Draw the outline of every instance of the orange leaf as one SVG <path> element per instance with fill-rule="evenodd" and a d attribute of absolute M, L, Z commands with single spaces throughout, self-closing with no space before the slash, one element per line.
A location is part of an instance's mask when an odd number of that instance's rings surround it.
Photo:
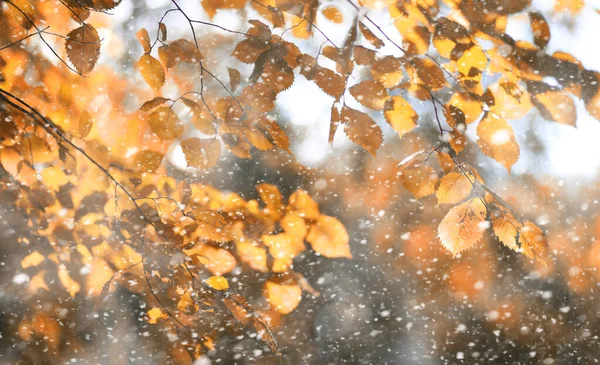
<path fill-rule="evenodd" d="M 216 290 L 220 291 L 224 291 L 228 289 L 229 289 L 229 285 L 227 279 L 222 276 L 212 276 L 204 281 L 207 285 Z"/>
<path fill-rule="evenodd" d="M 548 43 L 550 39 L 550 29 L 548 24 L 542 14 L 535 12 L 529 12 L 529 16 L 532 30 L 534 38 L 534 42 L 537 46 L 541 48 L 545 48 Z"/>
<path fill-rule="evenodd" d="M 322 13 L 324 17 L 330 21 L 338 24 L 343 22 L 343 16 L 336 6 L 328 6 L 322 10 Z"/>
<path fill-rule="evenodd" d="M 306 239 L 311 245 L 314 250 L 324 256 L 330 258 L 337 258 L 341 257 L 352 258 L 349 245 L 349 237 L 345 227 L 340 221 L 333 217 L 321 215 L 315 224 L 311 226 Z"/>
<path fill-rule="evenodd" d="M 453 208 L 449 211 L 441 222 L 438 228 L 438 235 L 444 247 L 454 255 L 471 247 L 483 237 L 483 233 L 485 229 L 486 208 L 482 201 L 477 197 L 475 197 Z"/>
<path fill-rule="evenodd" d="M 417 126 L 418 115 L 407 101 L 402 96 L 398 95 L 387 100 L 384 107 L 384 115 L 386 120 L 398 134 L 400 138 L 405 134 L 409 132 Z"/>
<path fill-rule="evenodd" d="M 301 287 L 295 284 L 292 285 L 278 284 L 270 280 L 265 283 L 265 295 L 269 303 L 279 312 L 283 314 L 290 314 L 299 304 L 302 297 L 302 291 Z"/>
<path fill-rule="evenodd" d="M 145 28 L 141 28 L 136 34 L 136 38 L 137 37 L 139 42 L 142 46 L 144 50 L 144 53 L 150 53 L 151 49 L 150 41 L 150 37 L 148 32 Z"/>
<path fill-rule="evenodd" d="M 577 118 L 576 106 L 572 98 L 564 92 L 560 91 L 548 91 L 543 93 L 537 94 L 532 98 L 533 102 L 540 111 L 542 115 L 545 119 L 551 120 L 557 123 L 569 125 L 575 127 Z"/>
<path fill-rule="evenodd" d="M 181 147 L 185 157 L 187 165 L 195 168 L 206 169 L 214 167 L 219 161 L 221 153 L 221 143 L 216 139 L 200 139 L 195 137 L 191 137 L 181 142 Z"/>
<path fill-rule="evenodd" d="M 497 117 L 488 115 L 479 124 L 477 128 L 477 133 L 479 137 L 478 143 L 483 153 L 492 158 L 501 164 L 510 172 L 511 168 L 518 159 L 520 154 L 520 149 L 514 135 L 513 128 L 503 119 Z"/>
<path fill-rule="evenodd" d="M 308 219 L 317 219 L 320 215 L 318 205 L 306 191 L 299 189 L 292 194 L 289 198 L 288 208 L 293 212 L 300 217 Z"/>
<path fill-rule="evenodd" d="M 165 82 L 165 74 L 162 66 L 158 60 L 148 54 L 143 54 L 139 61 L 137 65 L 140 72 L 142 76 L 146 82 L 151 88 L 156 90 L 161 88 Z"/>
<path fill-rule="evenodd" d="M 423 165 L 416 161 L 412 161 L 401 169 L 400 179 L 404 187 L 418 199 L 434 193 L 436 184 L 438 180 L 438 177 L 434 169 L 429 166 Z"/>
<path fill-rule="evenodd" d="M 526 221 L 520 231 L 519 242 L 524 255 L 535 260 L 547 265 L 546 261 L 549 251 L 549 247 L 547 238 L 539 227 L 532 222 Z"/>
<path fill-rule="evenodd" d="M 451 172 L 440 179 L 440 184 L 437 190 L 437 194 L 438 204 L 454 204 L 459 202 L 466 198 L 470 193 L 472 189 L 472 184 L 475 180 L 473 175 L 467 173 L 466 175 L 460 172 Z"/>
<path fill-rule="evenodd" d="M 509 248 L 516 251 L 518 250 L 517 240 L 518 232 L 523 226 L 513 215 L 504 208 L 496 207 L 494 211 L 490 213 L 492 223 L 492 227 L 495 234 L 502 243 Z"/>
<path fill-rule="evenodd" d="M 385 88 L 380 84 L 371 80 L 367 80 L 352 86 L 349 90 L 351 95 L 359 102 L 366 107 L 373 110 L 382 110 L 386 101 L 388 97 L 388 94 Z"/>
<path fill-rule="evenodd" d="M 155 133 L 162 141 L 169 141 L 178 138 L 183 134 L 184 128 L 176 113 L 169 107 L 160 107 L 150 114 L 148 118 L 148 122 L 153 133 Z"/>

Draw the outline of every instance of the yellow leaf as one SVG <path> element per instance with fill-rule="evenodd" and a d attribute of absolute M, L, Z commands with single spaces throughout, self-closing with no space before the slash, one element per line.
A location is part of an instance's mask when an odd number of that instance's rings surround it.
<path fill-rule="evenodd" d="M 437 190 L 437 194 L 438 204 L 454 204 L 459 202 L 466 198 L 470 193 L 472 189 L 472 184 L 475 180 L 474 176 L 468 173 L 466 175 L 461 172 L 451 172 L 440 179 L 440 184 Z"/>
<path fill-rule="evenodd" d="M 441 222 L 438 228 L 438 235 L 444 247 L 454 255 L 471 247 L 483 237 L 483 233 L 486 227 L 485 221 L 486 215 L 486 208 L 482 201 L 477 197 L 475 197 L 459 205 L 454 207 L 449 211 Z"/>
<path fill-rule="evenodd" d="M 366 107 L 373 110 L 382 110 L 386 101 L 388 97 L 388 94 L 386 90 L 382 85 L 375 81 L 367 80 L 352 86 L 349 90 L 351 95 L 359 102 Z"/>
<path fill-rule="evenodd" d="M 576 106 L 572 98 L 564 92 L 560 91 L 548 91 L 546 92 L 535 95 L 532 100 L 541 113 L 544 118 L 562 124 L 570 125 L 574 127 L 576 126 L 577 115 L 576 110 Z"/>
<path fill-rule="evenodd" d="M 459 124 L 470 124 L 476 121 L 480 116 L 482 112 L 482 106 L 479 101 L 471 97 L 468 93 L 463 92 L 453 93 L 451 98 L 445 106 L 444 114 L 449 125 L 455 127 Z"/>
<path fill-rule="evenodd" d="M 349 139 L 355 143 L 358 144 L 374 156 L 377 150 L 380 146 L 383 140 L 381 128 L 373 121 L 371 117 L 366 114 L 351 108 L 344 106 L 341 112 L 341 121 L 344 125 L 344 130 Z"/>
<path fill-rule="evenodd" d="M 330 258 L 337 258 L 341 257 L 352 258 L 349 245 L 349 237 L 345 227 L 340 221 L 333 217 L 321 215 L 315 224 L 311 225 L 309 232 L 306 239 L 315 251 L 324 256 Z"/>
<path fill-rule="evenodd" d="M 404 187 L 418 199 L 434 193 L 436 184 L 438 180 L 438 177 L 434 169 L 429 166 L 423 165 L 416 161 L 412 161 L 404 167 L 402 169 L 399 177 Z"/>
<path fill-rule="evenodd" d="M 65 44 L 67 56 L 77 71 L 84 75 L 88 74 L 94 67 L 100 55 L 100 50 L 101 46 L 99 36 L 95 28 L 88 24 L 85 24 L 80 27 L 73 30 L 67 35 L 67 39 Z"/>
<path fill-rule="evenodd" d="M 79 292 L 81 287 L 79 283 L 72 279 L 68 271 L 65 266 L 61 264 L 58 270 L 58 277 L 62 284 L 69 293 L 71 297 L 75 297 L 75 295 Z"/>
<path fill-rule="evenodd" d="M 477 133 L 479 137 L 478 143 L 483 153 L 497 161 L 507 169 L 510 174 L 511 168 L 518 159 L 520 154 L 520 149 L 514 135 L 513 128 L 503 119 L 487 115 L 479 124 L 477 128 Z"/>
<path fill-rule="evenodd" d="M 385 104 L 384 115 L 386 120 L 399 135 L 400 139 L 405 134 L 409 132 L 417 126 L 418 115 L 411 106 L 401 95 L 391 97 Z"/>
<path fill-rule="evenodd" d="M 263 235 L 261 238 L 263 242 L 269 249 L 269 253 L 274 259 L 272 270 L 274 272 L 286 272 L 292 267 L 293 258 L 306 249 L 305 245 L 302 239 L 300 239 L 288 233 L 281 233 L 274 235 Z"/>
<path fill-rule="evenodd" d="M 293 212 L 299 216 L 308 219 L 317 219 L 320 215 L 318 205 L 306 191 L 299 189 L 292 194 L 289 198 L 288 208 Z"/>
<path fill-rule="evenodd" d="M 207 285 L 216 290 L 220 291 L 224 291 L 228 289 L 229 289 L 229 285 L 227 279 L 222 276 L 212 276 L 204 281 Z"/>
<path fill-rule="evenodd" d="M 182 135 L 184 130 L 183 125 L 175 112 L 169 107 L 159 107 L 149 115 L 148 122 L 152 131 L 163 141 L 169 141 L 177 138 Z"/>
<path fill-rule="evenodd" d="M 519 237 L 519 241 L 523 254 L 528 257 L 547 265 L 546 261 L 549 251 L 549 247 L 547 238 L 539 227 L 532 222 L 526 221 L 520 231 Z"/>
<path fill-rule="evenodd" d="M 279 312 L 283 314 L 290 314 L 299 304 L 302 297 L 302 291 L 301 287 L 295 284 L 291 285 L 279 284 L 269 280 L 265 284 L 266 297 L 269 303 Z"/>
<path fill-rule="evenodd" d="M 415 58 L 413 61 L 418 75 L 420 79 L 424 82 L 427 87 L 432 90 L 439 90 L 446 86 L 446 80 L 443 72 L 441 68 L 432 60 L 428 58 Z"/>
<path fill-rule="evenodd" d="M 135 170 L 145 172 L 153 172 L 159 168 L 163 159 L 164 155 L 160 153 L 153 151 L 147 150 L 143 150 L 135 154 L 133 163 Z"/>
<path fill-rule="evenodd" d="M 492 227 L 495 234 L 502 243 L 509 248 L 516 251 L 518 250 L 517 239 L 518 232 L 523 226 L 512 214 L 504 208 L 499 207 L 495 207 L 495 210 L 490 213 L 492 223 Z"/>
<path fill-rule="evenodd" d="M 93 121 L 92 117 L 90 113 L 84 110 L 81 115 L 78 124 L 78 131 L 79 135 L 81 138 L 85 138 L 90 132 L 93 126 Z"/>
<path fill-rule="evenodd" d="M 191 137 L 181 142 L 181 147 L 183 151 L 188 167 L 200 168 L 201 169 L 206 169 L 214 167 L 219 161 L 221 153 L 221 143 L 216 139 L 200 139 L 195 137 Z"/>
<path fill-rule="evenodd" d="M 30 267 L 34 267 L 37 266 L 45 260 L 45 257 L 37 251 L 35 251 L 28 255 L 21 261 L 21 265 L 23 269 L 26 269 Z"/>
<path fill-rule="evenodd" d="M 165 74 L 161 63 L 149 54 L 143 54 L 139 61 L 137 65 L 140 72 L 142 76 L 148 85 L 153 89 L 158 90 L 164 85 L 165 81 Z"/>
<path fill-rule="evenodd" d="M 150 53 L 151 49 L 150 41 L 150 37 L 148 32 L 145 28 L 141 28 L 136 34 L 136 38 L 137 37 L 139 42 L 142 46 L 144 50 L 145 53 Z"/>
<path fill-rule="evenodd" d="M 238 255 L 241 261 L 249 265 L 253 269 L 262 272 L 268 272 L 266 248 L 261 247 L 257 245 L 259 244 L 248 242 L 236 242 L 236 247 Z"/>
<path fill-rule="evenodd" d="M 147 313 L 148 318 L 148 322 L 151 324 L 157 324 L 158 320 L 161 319 L 167 319 L 168 315 L 165 313 L 159 308 L 151 308 Z"/>

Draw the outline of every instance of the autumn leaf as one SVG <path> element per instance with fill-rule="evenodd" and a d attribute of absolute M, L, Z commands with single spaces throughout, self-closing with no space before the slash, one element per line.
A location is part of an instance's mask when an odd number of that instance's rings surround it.
<path fill-rule="evenodd" d="M 214 167 L 219 161 L 221 153 L 221 143 L 216 139 L 200 139 L 195 137 L 191 137 L 181 142 L 181 146 L 188 166 L 201 169 L 206 169 Z"/>
<path fill-rule="evenodd" d="M 401 139 L 404 134 L 409 132 L 417 126 L 418 115 L 407 101 L 402 96 L 398 95 L 392 97 L 386 101 L 384 108 L 384 116 L 386 120 L 398 134 Z"/>
<path fill-rule="evenodd" d="M 326 6 L 322 11 L 323 16 L 328 20 L 335 23 L 339 23 L 338 24 L 343 22 L 343 16 L 342 14 L 337 7 L 333 6 Z"/>
<path fill-rule="evenodd" d="M 415 160 L 402 167 L 399 177 L 404 187 L 418 199 L 434 193 L 438 180 L 438 176 L 434 169 Z"/>
<path fill-rule="evenodd" d="M 532 100 L 534 104 L 540 111 L 543 117 L 556 123 L 569 125 L 575 127 L 577 118 L 576 105 L 570 96 L 564 92 L 560 91 L 548 91 L 533 96 Z"/>
<path fill-rule="evenodd" d="M 85 24 L 80 27 L 73 30 L 67 35 L 65 46 L 67 55 L 70 61 L 78 72 L 84 75 L 88 74 L 94 67 L 99 58 L 101 45 L 99 36 L 95 28 L 88 24 Z"/>
<path fill-rule="evenodd" d="M 549 251 L 548 241 L 542 230 L 532 222 L 526 221 L 520 230 L 519 235 L 519 243 L 524 255 L 545 265 L 547 265 L 547 258 Z"/>
<path fill-rule="evenodd" d="M 509 248 L 516 251 L 518 250 L 517 240 L 519 232 L 524 225 L 514 217 L 512 213 L 501 207 L 497 207 L 492 211 L 490 213 L 491 220 L 494 233 L 503 244 Z"/>
<path fill-rule="evenodd" d="M 181 136 L 184 130 L 183 125 L 175 112 L 169 107 L 160 107 L 150 114 L 148 118 L 148 122 L 153 133 L 154 133 L 162 140 L 166 141 L 175 139 Z"/>
<path fill-rule="evenodd" d="M 344 78 L 333 71 L 329 69 L 319 66 L 317 66 L 316 72 L 314 76 L 313 80 L 320 89 L 328 95 L 335 99 L 339 99 L 344 93 L 345 87 L 345 83 Z"/>
<path fill-rule="evenodd" d="M 87 137 L 87 136 L 90 132 L 93 126 L 93 119 L 90 113 L 86 111 L 83 111 L 78 122 L 78 132 L 80 137 L 83 138 Z"/>
<path fill-rule="evenodd" d="M 136 38 L 137 37 L 140 44 L 143 48 L 144 49 L 144 53 L 150 53 L 151 49 L 150 41 L 150 37 L 148 32 L 145 28 L 141 28 L 136 34 Z"/>
<path fill-rule="evenodd" d="M 501 119 L 496 116 L 488 115 L 480 122 L 477 128 L 477 133 L 479 137 L 478 143 L 483 153 L 492 158 L 501 164 L 510 172 L 511 168 L 518 159 L 520 154 L 520 149 L 515 138 L 512 127 L 503 119 Z"/>
<path fill-rule="evenodd" d="M 474 176 L 468 173 L 465 174 L 461 172 L 450 172 L 440 179 L 439 186 L 436 193 L 438 201 L 438 204 L 454 204 L 463 200 L 471 193 L 474 182 L 475 181 Z"/>
<path fill-rule="evenodd" d="M 147 313 L 148 319 L 148 323 L 153 324 L 157 324 L 160 319 L 167 319 L 168 315 L 165 313 L 159 308 L 154 308 L 150 309 Z"/>
<path fill-rule="evenodd" d="M 282 314 L 290 314 L 299 304 L 302 297 L 302 290 L 300 286 L 296 284 L 279 284 L 270 280 L 265 283 L 264 289 L 266 293 L 265 296 L 272 307 Z"/>
<path fill-rule="evenodd" d="M 349 139 L 363 148 L 373 155 L 375 155 L 377 150 L 383 141 L 383 136 L 380 127 L 373 121 L 371 117 L 366 114 L 351 108 L 344 106 L 341 112 L 341 121 L 344 125 L 344 130 Z"/>
<path fill-rule="evenodd" d="M 534 39 L 534 43 L 539 47 L 543 49 L 549 43 L 550 37 L 550 29 L 548 24 L 542 14 L 535 12 L 528 12 Z"/>
<path fill-rule="evenodd" d="M 435 62 L 428 58 L 415 58 L 413 61 L 418 75 L 420 79 L 424 82 L 427 87 L 432 90 L 439 90 L 446 86 L 446 81 L 442 70 Z"/>
<path fill-rule="evenodd" d="M 376 36 L 363 22 L 359 22 L 359 28 L 362 34 L 368 42 L 372 44 L 377 49 L 382 47 L 385 45 L 383 41 Z"/>
<path fill-rule="evenodd" d="M 211 277 L 207 279 L 204 281 L 207 285 L 216 290 L 221 291 L 225 291 L 229 288 L 229 284 L 227 280 L 227 279 L 222 276 L 211 276 Z"/>
<path fill-rule="evenodd" d="M 388 94 L 385 88 L 380 84 L 374 81 L 367 80 L 353 86 L 349 90 L 351 95 L 359 102 L 366 107 L 373 110 L 382 110 L 386 101 L 388 97 Z"/>
<path fill-rule="evenodd" d="M 317 219 L 320 215 L 318 205 L 310 195 L 305 191 L 300 189 L 291 194 L 289 198 L 288 209 L 292 212 L 301 217 L 309 219 Z"/>
<path fill-rule="evenodd" d="M 316 223 L 311 226 L 306 239 L 311 245 L 314 250 L 325 257 L 334 258 L 338 258 L 343 257 L 348 258 L 352 258 L 349 245 L 349 236 L 343 224 L 333 217 L 322 215 L 318 218 Z"/>
<path fill-rule="evenodd" d="M 153 89 L 158 90 L 164 85 L 165 81 L 165 76 L 163 68 L 159 61 L 155 59 L 155 58 L 148 54 L 144 54 L 139 60 L 137 65 L 140 72 L 142 76 L 148 85 Z"/>
<path fill-rule="evenodd" d="M 486 207 L 479 197 L 475 197 L 451 209 L 440 223 L 438 230 L 438 236 L 444 247 L 454 255 L 471 247 L 483 237 L 483 233 L 487 225 L 485 224 L 486 212 Z"/>

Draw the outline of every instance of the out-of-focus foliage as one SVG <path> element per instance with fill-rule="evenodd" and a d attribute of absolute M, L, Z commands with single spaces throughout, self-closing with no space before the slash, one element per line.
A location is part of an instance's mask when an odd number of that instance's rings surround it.
<path fill-rule="evenodd" d="M 182 3 L 171 1 L 171 8 L 156 14 L 155 29 L 138 29 L 129 36 L 138 41 L 134 59 L 100 62 L 103 54 L 110 60 L 110 14 L 121 10 L 113 0 L 0 1 L 0 191 L 3 203 L 20 222 L 18 234 L 13 235 L 23 280 L 17 277 L 13 295 L 31 309 L 9 322 L 11 336 L 22 341 L 19 356 L 33 363 L 65 361 L 67 342 L 75 353 L 86 344 L 68 310 L 86 312 L 86 307 L 64 309 L 63 303 L 87 303 L 89 312 L 100 310 L 113 294 L 125 289 L 145 304 L 139 318 L 159 327 L 169 343 L 167 359 L 178 364 L 209 355 L 245 332 L 263 341 L 270 351 L 282 357 L 274 329 L 302 305 L 306 292 L 314 300 L 320 295 L 306 278 L 311 272 L 295 269 L 296 258 L 310 254 L 320 259 L 353 259 L 352 234 L 342 222 L 372 211 L 398 210 L 394 216 L 383 216 L 368 244 L 378 249 L 392 249 L 388 237 L 402 237 L 404 254 L 387 274 L 397 276 L 415 268 L 424 273 L 414 280 L 419 296 L 447 303 L 466 298 L 509 331 L 519 331 L 519 318 L 530 315 L 526 295 L 499 299 L 504 258 L 509 257 L 500 244 L 542 265 L 527 268 L 549 276 L 583 258 L 576 272 L 567 271 L 567 285 L 574 293 L 587 293 L 599 278 L 586 276 L 598 263 L 597 243 L 590 247 L 568 247 L 572 228 L 556 226 L 555 241 L 549 240 L 530 210 L 491 189 L 473 161 L 473 152 L 489 157 L 510 172 L 522 153 L 511 123 L 535 110 L 548 122 L 576 126 L 578 101 L 594 118 L 600 118 L 600 75 L 565 52 L 546 53 L 553 32 L 543 14 L 530 8 L 530 1 L 409 0 L 404 1 L 204 0 L 200 2 L 209 20 L 222 11 L 233 11 L 249 23 L 244 31 L 233 30 L 185 12 Z M 331 102 L 331 114 L 322 118 L 329 126 L 329 143 L 333 143 L 337 129 L 384 165 L 368 176 L 347 173 L 345 178 L 326 171 L 314 184 L 335 190 L 344 208 L 336 213 L 302 188 L 285 194 L 275 184 L 259 183 L 251 198 L 201 182 L 192 173 L 216 170 L 227 158 L 235 161 L 280 159 L 307 176 L 311 174 L 293 162 L 289 129 L 275 110 L 281 94 L 297 86 L 301 77 L 315 84 Z M 524 13 L 530 20 L 533 43 L 514 39 L 505 32 L 509 16 Z M 404 156 L 383 152 L 385 121 L 398 135 Z M 320 21 L 347 26 L 344 44 L 336 44 L 318 27 Z M 368 15 L 383 8 L 394 22 L 393 37 Z M 555 11 L 576 14 L 584 5 L 579 1 L 556 1 Z M 214 54 L 230 43 L 230 57 L 222 60 L 224 75 L 214 72 Z M 195 29 L 202 24 L 223 35 L 222 43 L 206 41 Z M 311 54 L 302 41 L 324 37 L 317 54 Z M 407 191 L 421 202 L 402 207 L 399 197 Z M 190 30 L 184 38 L 171 39 L 172 28 Z M 468 128 L 477 133 L 477 148 L 468 144 Z M 551 241 L 553 252 L 577 251 L 576 255 L 549 257 Z M 563 213 L 552 207 L 550 222 L 560 222 Z M 432 116 L 419 115 L 423 103 L 432 106 Z M 544 186 L 536 188 L 550 201 L 553 195 Z M 110 62 L 127 62 L 125 73 Z M 250 7 L 258 17 L 245 19 Z M 593 228 L 581 222 L 583 235 Z M 517 186 L 507 190 L 512 195 L 523 189 Z M 450 331 L 441 320 L 441 334 Z"/>

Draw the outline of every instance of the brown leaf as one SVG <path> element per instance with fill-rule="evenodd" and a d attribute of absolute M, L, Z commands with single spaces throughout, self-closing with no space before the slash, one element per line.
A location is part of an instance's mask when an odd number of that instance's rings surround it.
<path fill-rule="evenodd" d="M 530 258 L 540 262 L 545 265 L 547 265 L 546 260 L 549 253 L 549 247 L 547 238 L 539 227 L 532 222 L 526 221 L 520 231 L 519 238 L 519 242 L 524 255 Z"/>
<path fill-rule="evenodd" d="M 468 125 L 478 120 L 482 112 L 482 104 L 465 92 L 458 92 L 453 94 L 451 98 L 445 106 L 444 113 L 448 124 L 454 128 L 459 124 L 464 124 Z"/>
<path fill-rule="evenodd" d="M 432 90 L 439 90 L 446 86 L 446 81 L 442 70 L 435 62 L 428 58 L 414 58 L 413 62 L 419 77 L 425 84 L 428 87 Z"/>
<path fill-rule="evenodd" d="M 520 149 L 515 138 L 513 128 L 506 121 L 495 116 L 488 115 L 480 122 L 477 128 L 477 133 L 479 137 L 478 144 L 485 155 L 494 159 L 506 168 L 510 174 L 511 168 L 518 159 L 520 154 Z"/>
<path fill-rule="evenodd" d="M 148 172 L 153 172 L 159 168 L 161 164 L 164 155 L 160 153 L 153 151 L 149 150 L 145 150 L 137 153 L 134 158 L 134 166 L 137 171 Z"/>
<path fill-rule="evenodd" d="M 362 34 L 365 38 L 370 43 L 376 48 L 378 49 L 384 46 L 385 44 L 382 40 L 375 35 L 363 22 L 359 22 L 359 28 Z"/>
<path fill-rule="evenodd" d="M 202 169 L 206 169 L 214 167 L 219 161 L 221 153 L 221 143 L 216 139 L 200 139 L 195 137 L 191 137 L 181 142 L 181 147 L 185 156 L 187 166 Z"/>
<path fill-rule="evenodd" d="M 168 70 L 175 66 L 178 62 L 193 63 L 197 62 L 203 58 L 200 52 L 194 43 L 185 39 L 179 39 L 169 44 L 159 47 L 159 58 Z"/>
<path fill-rule="evenodd" d="M 376 52 L 361 46 L 355 46 L 353 49 L 353 58 L 356 64 L 365 66 L 370 65 L 375 61 L 376 57 Z"/>
<path fill-rule="evenodd" d="M 142 46 L 144 50 L 144 53 L 150 53 L 151 49 L 150 41 L 150 37 L 148 32 L 145 28 L 141 28 L 136 34 L 136 38 L 137 37 L 139 42 Z"/>
<path fill-rule="evenodd" d="M 440 183 L 436 193 L 438 201 L 438 204 L 454 204 L 463 200 L 471 193 L 472 185 L 475 181 L 474 176 L 468 173 L 464 174 L 461 172 L 450 172 L 440 179 Z"/>
<path fill-rule="evenodd" d="M 437 152 L 436 150 L 436 155 L 438 162 L 444 173 L 448 173 L 452 171 L 455 167 L 455 164 L 451 157 L 448 153 L 444 152 L 438 150 Z"/>
<path fill-rule="evenodd" d="M 383 58 L 377 59 L 372 63 L 371 73 L 374 79 L 384 86 L 386 88 L 392 88 L 396 86 L 403 79 L 404 75 L 402 65 L 403 67 L 403 62 L 401 59 L 389 56 Z"/>
<path fill-rule="evenodd" d="M 490 215 L 492 223 L 492 226 L 494 233 L 503 244 L 509 248 L 516 251 L 518 250 L 517 239 L 518 233 L 523 226 L 506 208 L 500 207 L 494 207 L 494 211 L 490 211 Z"/>
<path fill-rule="evenodd" d="M 399 135 L 400 139 L 405 134 L 409 132 L 417 126 L 418 115 L 407 101 L 402 96 L 398 95 L 392 97 L 386 101 L 384 109 L 384 115 L 386 120 Z"/>
<path fill-rule="evenodd" d="M 249 128 L 244 128 L 243 131 L 244 135 L 252 146 L 262 151 L 272 150 L 274 147 L 266 137 L 263 133 L 257 130 Z"/>
<path fill-rule="evenodd" d="M 167 98 L 161 97 L 156 97 L 143 103 L 141 107 L 140 106 L 140 110 L 147 112 L 161 105 L 166 102 L 172 100 Z"/>
<path fill-rule="evenodd" d="M 273 109 L 274 105 L 275 95 L 272 89 L 263 83 L 259 83 L 261 82 L 246 86 L 242 92 L 241 99 L 257 111 L 262 113 L 266 113 Z"/>
<path fill-rule="evenodd" d="M 140 72 L 142 76 L 148 85 L 153 89 L 158 90 L 164 85 L 165 81 L 165 74 L 161 63 L 149 54 L 143 54 L 139 61 L 137 65 Z"/>
<path fill-rule="evenodd" d="M 344 94 L 345 88 L 345 79 L 330 69 L 318 66 L 315 74 L 313 80 L 320 89 L 328 95 L 332 97 L 337 100 Z"/>
<path fill-rule="evenodd" d="M 386 101 L 389 96 L 385 88 L 380 84 L 374 81 L 367 80 L 352 86 L 349 90 L 351 95 L 359 102 L 366 107 L 373 110 L 382 110 Z"/>
<path fill-rule="evenodd" d="M 315 251 L 324 256 L 330 258 L 339 258 L 341 257 L 352 258 L 349 245 L 349 237 L 345 227 L 340 221 L 333 217 L 322 215 L 320 215 L 316 223 L 311 226 L 306 239 Z"/>
<path fill-rule="evenodd" d="M 99 36 L 95 28 L 88 24 L 85 24 L 80 27 L 75 29 L 68 33 L 65 45 L 68 58 L 78 72 L 84 75 L 88 74 L 94 67 L 99 58 L 101 45 Z"/>
<path fill-rule="evenodd" d="M 375 123 L 371 117 L 366 114 L 351 108 L 344 106 L 341 112 L 341 121 L 344 125 L 344 130 L 349 139 L 363 148 L 373 155 L 375 155 L 377 150 L 382 143 L 383 139 L 381 128 Z"/>
<path fill-rule="evenodd" d="M 181 136 L 184 130 L 183 125 L 174 111 L 169 107 L 160 107 L 149 115 L 148 120 L 151 129 L 161 140 L 166 141 L 175 139 Z"/>
<path fill-rule="evenodd" d="M 228 67 L 227 66 L 229 77 L 230 83 L 230 87 L 232 92 L 236 90 L 239 85 L 241 81 L 241 77 L 240 72 L 236 69 Z"/>
<path fill-rule="evenodd" d="M 486 208 L 482 201 L 477 197 L 475 197 L 451 209 L 442 220 L 438 228 L 438 236 L 444 247 L 454 255 L 471 247 L 483 237 L 483 233 L 485 229 Z"/>
<path fill-rule="evenodd" d="M 539 47 L 543 49 L 549 43 L 550 37 L 550 29 L 548 24 L 542 14 L 536 11 L 528 12 L 534 39 L 534 43 Z"/>
<path fill-rule="evenodd" d="M 167 39 L 167 28 L 165 24 L 165 23 L 160 22 L 162 23 L 159 23 L 159 27 L 160 37 L 161 41 L 165 42 Z"/>

